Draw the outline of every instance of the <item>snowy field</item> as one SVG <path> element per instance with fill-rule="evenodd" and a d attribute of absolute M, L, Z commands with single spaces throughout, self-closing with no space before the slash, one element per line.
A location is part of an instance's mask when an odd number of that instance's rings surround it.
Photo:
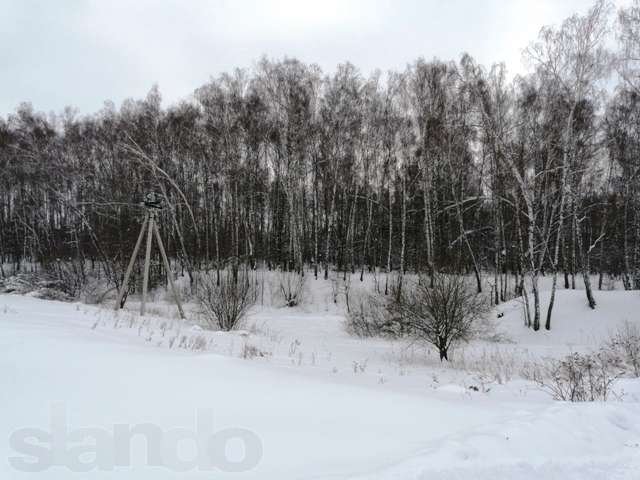
<path fill-rule="evenodd" d="M 160 294 L 150 308 L 151 316 L 139 319 L 134 301 L 117 315 L 105 307 L 47 301 L 19 295 L 0 295 L 0 430 L 1 444 L 0 479 L 40 478 L 45 479 L 91 478 L 100 479 L 236 478 L 241 479 L 513 479 L 640 480 L 640 380 L 618 379 L 610 402 L 574 404 L 556 401 L 519 375 L 526 361 L 595 349 L 625 321 L 640 322 L 639 292 L 597 291 L 598 310 L 588 310 L 583 292 L 559 290 L 552 332 L 533 332 L 523 327 L 522 307 L 516 300 L 505 304 L 490 315 L 497 327 L 490 338 L 475 341 L 452 352 L 452 364 L 441 364 L 435 351 L 422 345 L 381 339 L 359 339 L 346 334 L 341 306 L 332 305 L 329 282 L 308 280 L 309 301 L 294 309 L 267 305 L 254 309 L 239 333 L 209 332 L 174 319 L 173 308 Z M 116 425 L 152 424 L 160 432 L 185 431 L 242 432 L 244 440 L 229 437 L 221 454 L 227 466 L 256 454 L 256 466 L 244 472 L 196 469 L 196 441 L 178 441 L 182 469 L 150 466 L 144 435 L 131 435 L 129 465 L 111 467 L 109 445 Z M 77 472 L 55 465 L 34 474 L 15 469 L 16 461 L 28 461 L 50 443 L 27 441 L 35 450 L 17 452 L 14 443 L 25 427 L 64 436 L 60 423 L 68 429 L 62 450 L 84 445 L 85 455 L 77 457 L 91 472 Z M 103 433 L 78 439 L 78 430 L 91 427 Z M 197 318 L 193 305 L 189 317 Z"/>

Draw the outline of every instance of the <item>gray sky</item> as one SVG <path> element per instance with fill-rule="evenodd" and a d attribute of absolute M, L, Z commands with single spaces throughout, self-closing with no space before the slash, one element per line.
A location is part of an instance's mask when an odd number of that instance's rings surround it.
<path fill-rule="evenodd" d="M 374 69 L 401 69 L 418 57 L 458 60 L 461 53 L 467 51 L 482 64 L 504 61 L 511 73 L 523 71 L 520 52 L 536 35 L 542 25 L 557 24 L 574 12 L 585 12 L 591 4 L 590 0 L 294 0 L 180 0 L 161 1 L 143 0 L 57 1 L 0 0 L 0 116 L 12 112 L 21 101 L 31 101 L 37 110 L 59 112 L 67 105 L 78 107 L 81 113 L 91 113 L 100 109 L 107 98 L 119 105 L 126 97 L 143 98 L 154 83 L 158 83 L 166 105 L 185 97 L 211 77 L 237 67 L 250 68 L 263 55 L 273 58 L 294 56 L 304 61 L 318 63 L 326 73 L 343 61 L 351 61 L 366 74 Z"/>

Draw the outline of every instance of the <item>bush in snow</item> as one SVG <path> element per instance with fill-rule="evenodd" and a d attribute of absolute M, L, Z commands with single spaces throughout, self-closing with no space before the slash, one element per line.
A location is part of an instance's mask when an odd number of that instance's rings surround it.
<path fill-rule="evenodd" d="M 63 281 L 57 278 L 56 272 L 49 270 L 50 271 L 35 273 L 20 273 L 3 280 L 0 284 L 0 293 L 13 293 L 27 295 L 37 298 L 44 299 L 64 301 L 71 301 L 77 293 L 77 288 L 68 288 Z"/>
<path fill-rule="evenodd" d="M 523 372 L 523 376 L 527 379 L 535 382 L 544 390 L 550 393 L 555 400 L 576 402 L 597 401 L 606 401 L 610 395 L 612 386 L 615 380 L 622 374 L 623 370 L 619 357 L 609 350 L 603 349 L 596 353 L 582 354 L 575 352 L 562 359 L 548 359 L 543 362 L 527 366 Z"/>
<path fill-rule="evenodd" d="M 198 278 L 197 298 L 204 311 L 204 318 L 209 327 L 218 328 L 227 331 L 234 329 L 244 317 L 248 311 L 255 303 L 257 298 L 255 284 L 252 271 L 246 266 L 235 266 L 220 272 L 219 281 L 217 275 L 203 274 Z"/>
<path fill-rule="evenodd" d="M 266 357 L 270 354 L 253 345 L 245 342 L 242 349 L 241 354 L 241 358 L 246 359 L 252 359 L 258 357 Z"/>
<path fill-rule="evenodd" d="M 637 325 L 627 322 L 614 334 L 609 343 L 609 347 L 620 354 L 628 370 L 636 377 L 640 377 L 640 329 Z"/>
<path fill-rule="evenodd" d="M 405 329 L 412 335 L 433 345 L 438 349 L 441 361 L 448 360 L 449 348 L 456 343 L 469 340 L 473 333 L 473 325 L 488 309 L 486 298 L 475 293 L 473 289 L 468 286 L 463 277 L 452 275 L 436 275 L 431 286 L 430 279 L 423 278 L 416 284 L 411 285 L 407 283 L 403 288 L 398 301 L 389 304 L 390 313 L 397 313 Z"/>
<path fill-rule="evenodd" d="M 58 258 L 55 263 L 48 267 L 48 272 L 56 279 L 56 287 L 73 298 L 78 297 L 87 283 L 87 277 L 83 261 L 70 259 L 69 261 L 62 261 Z"/>
<path fill-rule="evenodd" d="M 392 316 L 389 311 L 384 297 L 359 293 L 352 296 L 351 303 L 351 307 L 346 314 L 346 329 L 348 333 L 360 337 L 371 337 L 384 335 L 395 336 L 398 330 Z"/>
<path fill-rule="evenodd" d="M 278 275 L 278 290 L 286 306 L 293 307 L 298 305 L 302 302 L 305 282 L 305 277 L 297 272 L 292 272 L 280 271 Z"/>
<path fill-rule="evenodd" d="M 34 290 L 37 288 L 37 283 L 39 279 L 37 275 L 33 274 L 18 273 L 0 281 L 0 293 L 8 293 L 25 294 Z"/>

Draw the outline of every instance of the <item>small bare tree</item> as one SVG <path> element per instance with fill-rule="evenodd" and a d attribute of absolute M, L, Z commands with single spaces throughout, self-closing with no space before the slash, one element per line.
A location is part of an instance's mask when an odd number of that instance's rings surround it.
<path fill-rule="evenodd" d="M 305 278 L 304 276 L 296 272 L 281 271 L 278 275 L 279 289 L 280 294 L 287 307 L 293 307 L 299 305 L 302 301 L 304 292 Z"/>
<path fill-rule="evenodd" d="M 472 324 L 486 311 L 488 304 L 485 297 L 476 293 L 470 288 L 462 277 L 451 275 L 435 275 L 431 286 L 431 278 L 421 278 L 419 282 L 411 288 L 404 289 L 401 301 L 397 303 L 391 303 L 389 308 L 396 310 L 411 334 L 433 345 L 439 350 L 440 360 L 449 360 L 448 356 L 449 348 L 455 343 L 468 340 L 472 334 Z"/>
<path fill-rule="evenodd" d="M 208 327 L 218 327 L 226 332 L 235 328 L 255 303 L 257 299 L 257 291 L 251 270 L 247 267 L 239 267 L 235 266 L 220 272 L 219 281 L 216 275 L 204 274 L 200 276 L 197 291 L 197 297 L 204 311 Z"/>

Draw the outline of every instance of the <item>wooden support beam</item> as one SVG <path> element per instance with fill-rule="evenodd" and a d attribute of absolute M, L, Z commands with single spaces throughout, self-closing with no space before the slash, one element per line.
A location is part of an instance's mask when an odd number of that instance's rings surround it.
<path fill-rule="evenodd" d="M 120 291 L 118 294 L 117 300 L 114 306 L 114 310 L 121 308 L 121 304 L 128 286 L 129 279 L 137 256 L 139 251 L 149 218 L 148 212 L 144 220 L 133 252 L 131 256 L 130 261 L 127 268 Z"/>
<path fill-rule="evenodd" d="M 181 317 L 183 319 L 185 319 L 185 315 L 182 306 L 178 293 L 173 280 L 173 276 L 163 243 L 158 230 L 157 224 L 154 224 L 154 230 L 159 249 L 162 257 L 167 274 L 168 281 Z"/>
<path fill-rule="evenodd" d="M 142 297 L 140 313 L 141 317 L 145 315 L 146 303 L 146 299 L 148 287 L 149 272 L 151 252 L 152 241 L 154 224 L 155 213 L 149 213 L 148 231 L 146 247 L 143 282 Z"/>

